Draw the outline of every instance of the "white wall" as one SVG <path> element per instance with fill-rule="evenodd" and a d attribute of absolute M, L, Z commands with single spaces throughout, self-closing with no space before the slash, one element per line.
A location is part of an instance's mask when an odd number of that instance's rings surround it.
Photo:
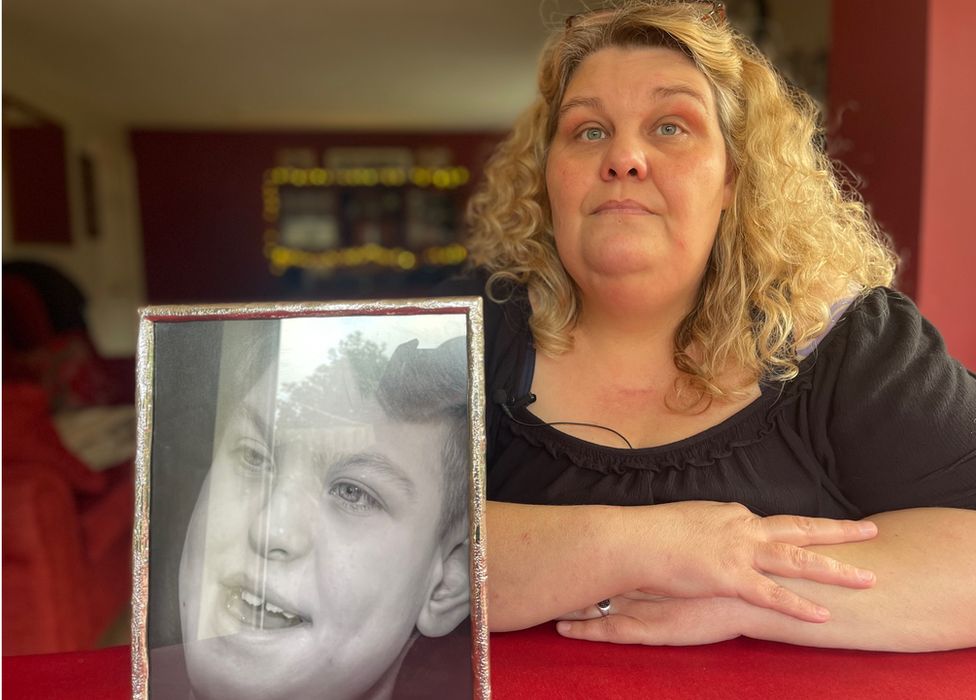
<path fill-rule="evenodd" d="M 126 130 L 120 125 L 98 115 L 96 110 L 71 96 L 70 86 L 59 85 L 56 77 L 13 56 L 4 56 L 3 93 L 58 121 L 65 131 L 68 173 L 68 189 L 71 218 L 71 244 L 16 244 L 12 239 L 6 169 L 3 186 L 3 261 L 18 259 L 36 260 L 56 266 L 76 282 L 88 298 L 89 324 L 93 339 L 100 351 L 109 356 L 133 354 L 136 346 L 137 307 L 144 303 L 144 271 L 134 163 L 130 152 Z M 94 164 L 99 237 L 90 239 L 85 231 L 79 158 L 85 152 Z"/>

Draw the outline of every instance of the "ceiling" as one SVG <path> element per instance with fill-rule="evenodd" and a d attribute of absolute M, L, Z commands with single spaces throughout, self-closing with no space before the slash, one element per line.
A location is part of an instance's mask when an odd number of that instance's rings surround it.
<path fill-rule="evenodd" d="M 163 0 L 3 0 L 3 92 L 29 102 L 34 95 L 99 119 L 128 126 L 193 128 L 504 129 L 533 97 L 535 65 L 546 32 L 579 6 L 577 0 Z"/>

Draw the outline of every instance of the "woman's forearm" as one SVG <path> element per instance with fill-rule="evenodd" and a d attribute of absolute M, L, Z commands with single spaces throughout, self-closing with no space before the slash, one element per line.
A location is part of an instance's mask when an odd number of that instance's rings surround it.
<path fill-rule="evenodd" d="M 624 591 L 642 585 L 639 577 L 633 574 L 635 558 L 626 552 L 632 548 L 637 532 L 626 529 L 621 508 L 609 506 L 531 506 L 490 501 L 486 508 L 488 544 L 488 620 L 491 631 L 506 631 L 523 628 L 544 622 L 567 610 L 587 605 L 606 596 L 608 590 Z"/>
<path fill-rule="evenodd" d="M 865 590 L 853 590 L 796 579 L 779 579 L 782 585 L 829 608 L 832 618 L 824 624 L 812 625 L 767 610 L 735 603 L 741 618 L 741 632 L 747 636 L 814 646 L 906 651 L 936 650 L 976 646 L 976 511 L 932 508 L 890 512 L 871 517 L 879 528 L 879 536 L 869 542 L 811 547 L 821 553 L 875 571 L 877 578 L 876 586 Z"/>
<path fill-rule="evenodd" d="M 558 626 L 559 633 L 572 638 L 633 644 L 686 645 L 713 643 L 742 635 L 809 646 L 899 651 L 932 651 L 976 646 L 976 511 L 933 508 L 890 512 L 871 517 L 879 529 L 878 537 L 869 541 L 810 547 L 806 550 L 876 572 L 876 585 L 861 590 L 819 583 L 803 578 L 770 577 L 787 590 L 830 609 L 830 619 L 818 625 L 750 603 L 741 596 L 697 596 L 651 595 L 638 590 L 613 597 L 610 616 L 603 619 L 593 605 L 565 614 Z"/>
<path fill-rule="evenodd" d="M 487 506 L 488 620 L 491 631 L 504 631 L 528 627 L 625 591 L 641 589 L 660 595 L 687 597 L 721 596 L 736 597 L 806 620 L 826 619 L 827 611 L 771 580 L 766 572 L 861 588 L 873 584 L 870 574 L 801 548 L 809 544 L 859 541 L 875 536 L 873 524 L 783 516 L 759 518 L 740 505 L 699 501 L 635 507 L 593 506 L 533 506 L 490 502 Z"/>

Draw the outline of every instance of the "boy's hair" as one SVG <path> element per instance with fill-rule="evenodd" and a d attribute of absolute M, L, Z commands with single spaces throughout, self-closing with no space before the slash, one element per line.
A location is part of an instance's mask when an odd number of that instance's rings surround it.
<path fill-rule="evenodd" d="M 468 380 L 467 345 L 463 336 L 446 341 L 434 349 L 420 349 L 417 339 L 401 344 L 394 352 L 377 388 L 376 398 L 389 419 L 409 423 L 427 423 L 444 422 L 448 430 L 447 438 L 440 451 L 441 469 L 443 478 L 442 501 L 439 530 L 442 537 L 452 530 L 467 514 L 469 473 L 471 463 L 468 415 Z"/>
<path fill-rule="evenodd" d="M 223 322 L 222 327 L 219 397 L 220 404 L 225 407 L 239 406 L 266 369 L 271 368 L 276 371 L 281 327 L 279 319 L 257 320 L 238 320 Z M 215 447 L 221 437 L 231 411 L 218 411 L 215 429 Z"/>
<path fill-rule="evenodd" d="M 431 349 L 421 349 L 417 339 L 399 345 L 393 353 L 377 387 L 375 399 L 388 419 L 408 423 L 445 423 L 448 430 L 447 440 L 440 450 L 440 469 L 443 480 L 439 534 L 443 537 L 467 515 L 469 471 L 471 463 L 468 415 L 468 376 L 467 345 L 464 337 L 459 336 Z M 231 348 L 224 354 L 221 381 L 222 402 L 229 406 L 238 405 L 264 369 L 277 366 L 280 323 L 277 319 L 254 321 L 234 321 L 234 331 L 228 332 L 225 325 L 225 344 L 229 341 Z M 217 436 L 222 433 L 223 425 L 217 425 Z"/>

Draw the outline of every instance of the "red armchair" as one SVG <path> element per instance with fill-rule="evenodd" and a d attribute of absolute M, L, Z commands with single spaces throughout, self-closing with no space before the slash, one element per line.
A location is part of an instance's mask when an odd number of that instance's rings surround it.
<path fill-rule="evenodd" d="M 3 394 L 2 515 L 3 529 L 3 655 L 92 649 L 109 625 L 124 611 L 131 589 L 131 537 L 133 506 L 133 471 L 130 463 L 100 471 L 92 470 L 64 445 L 53 421 L 54 411 L 132 402 L 134 393 L 134 363 L 132 359 L 110 360 L 100 357 L 90 340 L 84 321 L 84 296 L 62 273 L 41 263 L 22 262 L 3 265 Z"/>
<path fill-rule="evenodd" d="M 131 463 L 95 473 L 63 447 L 48 413 L 48 396 L 40 386 L 23 383 L 8 383 L 3 386 L 3 470 L 2 475 L 3 563 L 3 655 L 92 649 L 111 622 L 124 610 L 131 591 L 131 535 L 133 504 L 133 480 Z"/>

